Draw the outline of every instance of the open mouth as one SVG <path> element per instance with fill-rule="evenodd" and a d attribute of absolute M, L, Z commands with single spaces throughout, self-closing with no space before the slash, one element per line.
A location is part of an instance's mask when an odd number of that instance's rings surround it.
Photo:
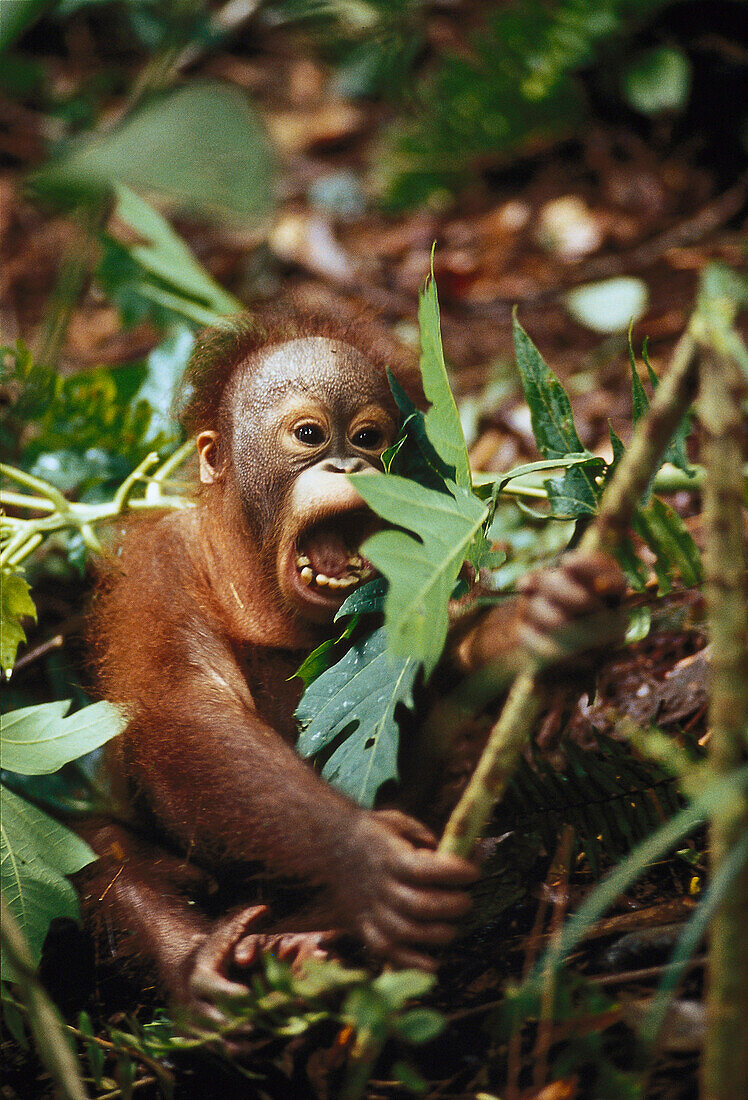
<path fill-rule="evenodd" d="M 375 571 L 369 562 L 361 555 L 359 547 L 372 531 L 371 517 L 361 513 L 322 522 L 303 532 L 297 537 L 292 557 L 295 585 L 308 598 L 339 601 L 359 585 L 373 576 Z"/>

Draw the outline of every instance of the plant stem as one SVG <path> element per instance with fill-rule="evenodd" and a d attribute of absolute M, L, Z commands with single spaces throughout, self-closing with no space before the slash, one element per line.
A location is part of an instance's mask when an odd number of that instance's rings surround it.
<path fill-rule="evenodd" d="M 78 529 L 87 547 L 95 552 L 102 550 L 94 529 L 96 525 L 116 518 L 127 510 L 156 510 L 188 507 L 192 503 L 178 496 L 166 495 L 162 491 L 170 484 L 164 480 L 192 451 L 194 444 L 190 441 L 183 445 L 158 468 L 151 478 L 147 473 L 158 461 L 157 453 L 150 453 L 120 485 L 111 501 L 92 504 L 69 501 L 51 484 L 11 466 L 0 464 L 0 474 L 41 495 L 36 499 L 4 490 L 0 491 L 0 504 L 35 509 L 45 512 L 44 516 L 28 518 L 7 517 L 3 526 L 8 533 L 3 539 L 0 557 L 0 565 L 5 569 L 19 566 L 47 536 L 67 528 Z M 137 485 L 146 482 L 145 496 L 133 499 L 132 494 Z"/>
<path fill-rule="evenodd" d="M 77 1059 L 71 1046 L 63 1023 L 55 1007 L 38 979 L 29 950 L 19 926 L 4 897 L 0 894 L 0 938 L 3 950 L 14 970 L 13 980 L 17 985 L 28 1012 L 29 1024 L 35 1039 L 39 1054 L 64 1100 L 87 1100 L 88 1095 L 81 1076 Z"/>
<path fill-rule="evenodd" d="M 711 731 L 709 759 L 714 778 L 734 772 L 748 757 L 748 615 L 745 584 L 746 556 L 743 535 L 741 453 L 741 406 L 746 393 L 737 364 L 720 350 L 719 332 L 710 332 L 707 323 L 705 333 L 708 343 L 702 350 L 699 413 L 704 432 L 702 454 L 707 473 L 704 508 L 706 542 L 705 587 L 712 651 L 712 690 L 709 715 Z M 748 941 L 744 930 L 748 905 L 748 867 L 745 863 L 716 909 L 711 926 L 707 1004 L 707 1031 L 703 1076 L 704 1100 L 728 1100 L 748 1093 Z M 715 876 L 748 833 L 748 793 L 744 792 L 710 818 L 711 867 Z"/>
<path fill-rule="evenodd" d="M 612 547 L 626 533 L 642 494 L 657 468 L 662 455 L 692 400 L 696 370 L 696 344 L 689 327 L 677 345 L 667 374 L 658 388 L 647 414 L 638 424 L 631 443 L 604 494 L 599 512 L 581 540 L 580 549 L 588 552 Z M 503 794 L 514 771 L 522 748 L 526 742 L 539 707 L 540 690 L 536 681 L 537 666 L 534 659 L 528 656 L 526 669 L 515 680 L 501 715 L 492 730 L 485 750 L 458 804 L 450 817 L 439 845 L 439 851 L 466 856 L 470 854 L 496 803 Z"/>

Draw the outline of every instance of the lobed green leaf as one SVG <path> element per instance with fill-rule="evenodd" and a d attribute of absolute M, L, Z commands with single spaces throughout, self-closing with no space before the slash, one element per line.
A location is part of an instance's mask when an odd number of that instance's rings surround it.
<path fill-rule="evenodd" d="M 21 622 L 26 617 L 36 620 L 37 616 L 35 605 L 30 595 L 30 586 L 20 574 L 3 570 L 0 574 L 0 670 L 4 673 L 10 673 L 15 662 L 18 645 L 27 639 Z"/>
<path fill-rule="evenodd" d="M 464 486 L 450 485 L 450 493 L 440 493 L 398 476 L 351 475 L 351 481 L 374 512 L 390 523 L 406 527 L 410 534 L 400 530 L 388 530 L 377 533 L 363 545 L 363 553 L 387 579 L 389 585 L 385 603 L 387 635 L 394 654 L 422 661 L 426 678 L 430 675 L 441 655 L 448 629 L 448 605 L 458 575 L 488 515 L 488 507 Z"/>
<path fill-rule="evenodd" d="M 297 742 L 297 750 L 305 759 L 331 747 L 339 736 L 345 734 L 345 738 L 334 750 L 322 767 L 322 777 L 362 805 L 372 807 L 380 786 L 399 777 L 397 764 L 399 732 L 395 711 L 398 704 L 413 707 L 412 691 L 419 663 L 411 658 L 396 658 L 388 651 L 385 630 L 381 628 L 359 642 L 354 643 L 342 659 L 315 680 L 305 691 L 296 713 L 302 731 Z"/>
<path fill-rule="evenodd" d="M 24 775 L 46 775 L 57 771 L 65 764 L 99 747 L 122 731 L 126 723 L 125 715 L 113 704 L 102 701 L 81 709 L 71 716 L 65 717 L 71 704 L 70 699 L 18 709 L 3 716 L 0 731 L 0 766 L 4 769 Z"/>

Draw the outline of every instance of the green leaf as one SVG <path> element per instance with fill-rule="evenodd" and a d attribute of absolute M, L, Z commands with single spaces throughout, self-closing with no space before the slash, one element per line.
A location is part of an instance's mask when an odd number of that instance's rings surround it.
<path fill-rule="evenodd" d="M 605 466 L 604 460 L 592 455 L 587 461 L 575 463 L 563 478 L 549 480 L 543 483 L 547 491 L 549 504 L 554 518 L 566 518 L 596 514 L 597 504 L 601 489 L 589 475 L 593 470 L 601 474 Z"/>
<path fill-rule="evenodd" d="M 512 480 L 538 472 L 561 468 L 566 469 L 590 462 L 600 463 L 600 459 L 589 451 L 580 451 L 582 452 L 568 454 L 562 458 L 544 460 L 523 464 L 501 475 L 496 475 L 492 491 L 494 495 L 498 495 Z"/>
<path fill-rule="evenodd" d="M 84 1042 L 86 1053 L 94 1082 L 99 1089 L 101 1085 L 106 1055 L 104 1050 L 100 1045 L 93 1041 L 96 1037 L 89 1014 L 83 1010 L 79 1015 L 78 1026 L 85 1040 L 91 1040 Z"/>
<path fill-rule="evenodd" d="M 24 1016 L 15 1005 L 3 997 L 2 1006 L 3 1022 L 15 1041 L 23 1050 L 28 1051 L 31 1049 L 26 1031 L 26 1025 Z"/>
<path fill-rule="evenodd" d="M 584 450 L 575 428 L 572 409 L 566 393 L 556 377 L 548 367 L 540 353 L 514 315 L 513 332 L 516 359 L 522 382 L 524 393 L 530 410 L 532 426 L 538 448 L 546 458 L 562 458 L 571 453 L 578 453 Z"/>
<path fill-rule="evenodd" d="M 245 94 L 237 89 L 215 83 L 192 82 L 151 101 L 108 132 L 76 142 L 58 158 L 30 177 L 28 186 L 39 195 L 64 201 L 104 197 L 115 184 L 126 184 L 136 190 L 166 198 L 183 211 L 233 223 L 256 226 L 266 220 L 274 207 L 274 168 L 268 142 Z"/>
<path fill-rule="evenodd" d="M 15 661 L 18 645 L 27 639 L 20 622 L 25 617 L 29 617 L 36 621 L 37 615 L 36 608 L 30 596 L 30 586 L 19 573 L 9 573 L 4 570 L 0 572 L 0 669 L 6 674 L 10 672 Z"/>
<path fill-rule="evenodd" d="M 41 15 L 46 7 L 51 6 L 52 0 L 8 0 L 0 4 L 0 52 L 4 51 L 16 41 Z"/>
<path fill-rule="evenodd" d="M 409 1001 L 423 996 L 434 987 L 436 980 L 434 975 L 418 969 L 397 970 L 385 971 L 373 981 L 372 986 L 385 1000 L 391 1010 L 400 1009 Z"/>
<path fill-rule="evenodd" d="M 668 505 L 655 496 L 649 505 L 638 509 L 633 522 L 634 529 L 656 556 L 655 567 L 660 594 L 666 594 L 671 590 L 673 572 L 678 572 L 686 586 L 694 586 L 700 584 L 703 578 L 702 564 L 699 552 L 681 517 Z"/>
<path fill-rule="evenodd" d="M 71 704 L 70 699 L 18 709 L 3 716 L 0 737 L 0 766 L 4 769 L 26 775 L 40 775 L 55 772 L 65 764 L 99 747 L 124 729 L 126 720 L 121 711 L 111 703 L 101 702 L 83 708 L 70 717 L 64 718 Z"/>
<path fill-rule="evenodd" d="M 632 341 L 631 328 L 629 328 L 628 348 L 631 373 L 632 403 L 632 419 L 634 427 L 649 409 L 649 400 L 638 373 L 635 354 Z"/>
<path fill-rule="evenodd" d="M 326 780 L 363 806 L 371 807 L 381 784 L 399 778 L 397 765 L 399 729 L 395 716 L 397 704 L 413 707 L 412 689 L 419 665 L 415 659 L 394 657 L 388 652 L 385 631 L 382 627 L 368 637 L 354 644 L 340 661 L 317 678 L 306 690 L 297 709 L 296 715 L 302 729 L 296 748 L 302 757 L 310 757 L 331 746 L 342 733 L 347 735 L 325 762 L 321 774 Z"/>
<path fill-rule="evenodd" d="M 196 259 L 187 245 L 161 214 L 124 184 L 120 183 L 114 185 L 117 197 L 116 216 L 138 234 L 141 242 L 128 246 L 128 252 L 143 269 L 186 296 L 201 302 L 216 313 L 217 317 L 241 311 L 242 304 L 221 288 Z"/>
<path fill-rule="evenodd" d="M 340 654 L 339 646 L 351 636 L 357 625 L 357 617 L 353 616 L 339 636 L 325 640 L 308 655 L 294 674 L 303 681 L 305 689 L 324 672 L 335 664 Z"/>
<path fill-rule="evenodd" d="M 401 1061 L 393 1063 L 392 1074 L 395 1080 L 411 1091 L 417 1093 L 424 1093 L 428 1090 L 429 1085 L 419 1072 L 411 1064 Z"/>
<path fill-rule="evenodd" d="M 366 541 L 361 551 L 389 581 L 385 605 L 385 625 L 390 646 L 395 654 L 422 661 L 426 678 L 431 674 L 442 652 L 448 628 L 448 605 L 458 574 L 476 539 L 482 539 L 481 527 L 488 515 L 488 508 L 469 489 L 452 484 L 449 493 L 440 493 L 396 476 L 351 475 L 350 479 L 362 497 L 375 513 L 390 523 L 406 528 L 418 537 L 394 529 L 379 532 Z"/>
<path fill-rule="evenodd" d="M 691 84 L 691 67 L 688 57 L 680 50 L 669 47 L 658 47 L 641 54 L 626 71 L 623 81 L 623 92 L 630 105 L 641 113 L 652 115 L 665 111 L 681 111 L 688 101 Z"/>
<path fill-rule="evenodd" d="M 691 476 L 695 476 L 695 471 L 689 462 L 686 450 L 686 441 L 691 431 L 691 414 L 687 412 L 675 432 L 672 440 L 663 457 L 662 463 L 670 462 Z M 651 366 L 648 355 L 647 341 L 645 339 L 642 350 L 642 355 L 654 393 L 659 385 L 659 381 Z"/>
<path fill-rule="evenodd" d="M 532 427 L 538 448 L 546 459 L 561 458 L 584 451 L 575 427 L 572 409 L 566 392 L 514 315 L 513 330 L 516 359 L 526 400 L 530 410 Z M 561 481 L 547 482 L 546 487 L 552 495 L 559 513 L 565 515 L 594 514 L 601 491 L 591 471 L 577 464 Z"/>
<path fill-rule="evenodd" d="M 56 917 L 78 918 L 79 912 L 76 892 L 65 876 L 75 873 L 95 859 L 94 853 L 78 836 L 1 785 L 0 790 L 1 825 L 0 834 L 0 886 L 27 940 L 35 962 L 40 958 L 42 946 L 51 920 Z M 0 976 L 5 980 L 12 979 L 12 969 L 3 958 Z"/>
<path fill-rule="evenodd" d="M 432 406 L 425 415 L 425 425 L 428 438 L 439 456 L 450 469 L 454 469 L 454 478 L 458 485 L 470 488 L 472 484 L 469 459 L 458 411 L 450 386 L 444 359 L 441 337 L 439 308 L 432 260 L 432 271 L 420 296 L 418 313 L 420 329 L 421 349 L 420 366 L 425 395 Z"/>
<path fill-rule="evenodd" d="M 402 1038 L 411 1043 L 418 1044 L 430 1042 L 443 1032 L 446 1025 L 444 1017 L 435 1010 L 427 1008 L 416 1008 L 404 1014 L 397 1023 L 396 1028 L 397 1034 Z"/>
<path fill-rule="evenodd" d="M 144 442 L 151 443 L 156 441 L 163 432 L 167 439 L 179 438 L 180 428 L 173 416 L 174 400 L 183 374 L 195 344 L 195 338 L 192 330 L 183 324 L 178 324 L 146 358 L 146 375 L 132 403 L 137 407 L 138 402 L 145 402 L 151 413 L 147 430 L 144 434 Z"/>

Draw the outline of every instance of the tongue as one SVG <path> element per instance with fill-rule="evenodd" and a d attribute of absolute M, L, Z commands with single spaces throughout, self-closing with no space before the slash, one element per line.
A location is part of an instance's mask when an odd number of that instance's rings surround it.
<path fill-rule="evenodd" d="M 336 577 L 342 575 L 347 571 L 349 559 L 348 551 L 340 534 L 332 530 L 321 529 L 309 535 L 305 540 L 303 549 L 309 558 L 314 572 Z"/>

